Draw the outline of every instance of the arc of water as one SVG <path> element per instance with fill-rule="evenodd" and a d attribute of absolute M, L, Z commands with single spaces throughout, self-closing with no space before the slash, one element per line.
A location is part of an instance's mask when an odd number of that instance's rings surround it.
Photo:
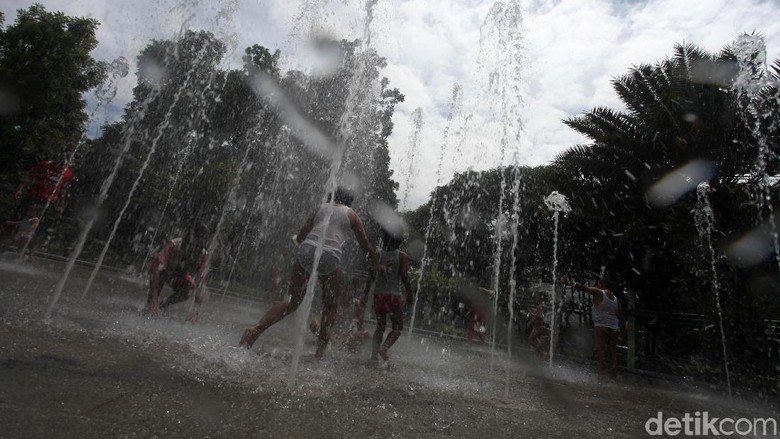
<path fill-rule="evenodd" d="M 249 165 L 248 162 L 249 153 L 254 149 L 250 143 L 245 150 L 242 159 L 239 164 L 238 170 L 233 180 L 228 194 L 223 205 L 215 230 L 211 237 L 207 250 L 210 256 L 215 250 L 222 227 L 226 213 L 231 202 L 235 197 L 242 175 Z M 262 193 L 261 189 L 268 173 L 266 172 L 263 176 L 255 197 L 250 208 L 250 215 L 243 229 L 237 254 L 241 251 L 250 222 L 256 212 L 255 207 L 262 197 Z M 248 140 L 249 136 L 266 128 L 269 122 L 267 119 L 263 119 L 261 114 L 261 118 L 254 128 L 247 131 L 244 136 L 244 140 Z M 223 301 L 228 288 L 238 259 L 237 256 L 233 259 L 226 284 L 222 292 L 222 299 Z M 196 297 L 194 294 L 190 301 L 189 310 L 191 313 L 195 306 L 195 301 Z"/>
<path fill-rule="evenodd" d="M 142 264 L 151 258 L 151 253 L 156 250 L 155 244 L 169 207 L 173 192 L 178 182 L 182 170 L 194 149 L 198 141 L 198 130 L 209 123 L 209 120 L 205 105 L 200 106 L 196 117 L 191 117 L 191 124 L 193 120 L 197 121 L 197 126 L 193 128 L 194 138 L 191 138 L 176 164 L 176 168 L 174 174 L 174 178 L 169 187 L 165 203 L 150 242 L 150 247 L 146 253 Z M 205 102 L 206 95 L 213 89 L 213 83 L 217 73 L 216 70 L 211 72 L 204 88 L 197 99 L 201 102 Z M 220 90 L 224 92 L 229 75 L 226 74 Z"/>
<path fill-rule="evenodd" d="M 490 108 L 501 125 L 501 133 L 500 146 L 501 150 L 499 169 L 501 176 L 493 260 L 492 288 L 496 293 L 493 298 L 493 313 L 491 336 L 491 355 L 490 368 L 494 368 L 496 343 L 498 335 L 498 302 L 500 286 L 500 273 L 503 250 L 503 229 L 507 224 L 504 208 L 507 184 L 504 164 L 508 146 L 515 150 L 515 160 L 519 156 L 521 124 L 518 112 L 521 102 L 520 83 L 521 77 L 523 13 L 520 1 L 511 0 L 504 2 L 494 2 L 480 28 L 480 49 L 478 57 L 480 69 L 485 69 L 487 74 Z M 513 238 L 517 230 L 513 230 Z"/>
<path fill-rule="evenodd" d="M 149 260 L 151 257 L 151 253 L 156 250 L 155 245 L 159 233 L 168 211 L 173 192 L 177 185 L 182 170 L 187 160 L 194 149 L 195 144 L 198 140 L 190 138 L 187 145 L 181 153 L 181 157 L 176 163 L 173 180 L 170 182 L 165 203 L 161 212 L 160 217 L 156 224 L 154 232 L 150 240 L 150 247 L 146 253 L 142 262 L 142 264 Z"/>
<path fill-rule="evenodd" d="M 127 60 L 121 55 L 111 63 L 108 68 L 111 73 L 105 82 L 100 84 L 94 93 L 98 101 L 97 105 L 90 113 L 88 117 L 88 121 L 93 121 L 95 116 L 99 110 L 105 108 L 112 102 L 116 95 L 117 89 L 117 79 L 126 77 L 129 71 L 127 64 Z M 65 162 L 54 186 L 56 188 L 60 187 L 69 167 L 73 162 L 80 148 L 87 136 L 87 130 L 84 130 L 72 152 L 68 156 Z M 43 219 L 49 208 L 56 192 L 52 191 L 46 201 L 38 216 L 39 222 Z M 19 254 L 20 260 L 26 252 L 32 240 L 26 241 Z"/>
<path fill-rule="evenodd" d="M 725 334 L 720 297 L 720 292 L 716 264 L 717 255 L 712 244 L 712 234 L 715 224 L 714 212 L 710 203 L 708 195 L 711 189 L 708 183 L 702 181 L 697 188 L 697 205 L 694 213 L 696 226 L 700 236 L 705 242 L 710 258 L 710 267 L 712 274 L 712 288 L 718 316 L 718 322 L 720 333 L 723 352 L 723 363 L 729 397 L 732 400 L 732 391 L 731 387 Z"/>
<path fill-rule="evenodd" d="M 104 259 L 127 209 L 140 182 L 143 177 L 152 157 L 156 151 L 158 144 L 166 130 L 170 125 L 170 120 L 177 105 L 184 91 L 191 82 L 195 68 L 204 56 L 203 50 L 199 51 L 195 62 L 188 72 L 186 77 L 175 93 L 172 104 L 168 109 L 164 117 L 163 121 L 158 128 L 157 133 L 152 142 L 150 149 L 128 194 L 127 198 L 114 223 L 108 238 L 99 256 L 82 293 L 82 300 L 86 297 L 96 276 L 102 265 Z"/>
<path fill-rule="evenodd" d="M 253 200 L 253 202 L 250 208 L 250 214 L 243 228 L 238 247 L 235 255 L 232 262 L 226 282 L 221 294 L 221 299 L 223 302 L 225 297 L 228 289 L 232 280 L 232 277 L 239 258 L 240 253 L 243 248 L 247 232 L 249 228 L 251 220 L 253 219 L 255 211 L 255 207 L 259 200 L 261 196 L 256 196 Z"/>
<path fill-rule="evenodd" d="M 415 290 L 415 296 L 412 308 L 412 312 L 408 334 L 409 341 L 411 340 L 416 316 L 416 311 L 418 303 L 422 280 L 428 260 L 427 259 L 428 243 L 432 229 L 437 199 L 437 190 L 434 189 L 431 199 L 431 204 L 429 217 L 424 237 L 423 250 L 417 282 Z M 462 87 L 457 83 L 453 85 L 452 96 L 448 118 L 448 122 L 444 129 L 442 145 L 437 167 L 435 188 L 438 188 L 441 180 L 441 173 L 447 145 L 449 132 L 452 121 L 460 109 L 460 104 L 462 96 Z"/>
<path fill-rule="evenodd" d="M 129 149 L 132 142 L 132 135 L 135 129 L 135 125 L 142 119 L 148 107 L 159 95 L 159 90 L 155 89 L 146 98 L 142 103 L 140 110 L 133 116 L 123 137 L 123 148 L 118 155 L 111 172 L 103 184 L 96 203 L 95 210 L 82 229 L 74 247 L 69 256 L 66 267 L 57 284 L 49 300 L 49 304 L 45 316 L 46 320 L 50 318 L 56 305 L 57 304 L 74 265 L 83 248 L 89 233 L 97 220 L 97 211 L 107 197 L 109 191 L 120 166 L 123 158 Z"/>
<path fill-rule="evenodd" d="M 556 278 L 557 256 L 559 212 L 555 211 L 553 214 L 554 228 L 554 246 L 553 250 L 554 260 L 552 272 L 552 289 L 551 293 L 552 298 L 551 303 L 552 312 L 551 321 L 551 332 L 549 352 L 549 363 L 551 367 L 553 365 L 556 324 L 556 317 L 557 311 L 556 307 L 557 303 Z"/>
<path fill-rule="evenodd" d="M 269 202 L 276 201 L 280 185 L 280 180 L 282 175 L 285 171 L 281 164 L 285 163 L 279 158 L 277 158 L 274 176 L 268 196 L 266 198 L 262 193 L 258 193 L 258 197 L 263 197 L 263 204 L 267 207 Z M 276 220 L 276 216 L 264 215 L 261 221 L 260 232 L 253 243 L 255 253 L 259 253 L 263 240 L 268 233 L 269 228 L 271 228 L 271 220 Z M 289 145 L 290 137 L 290 130 L 283 126 L 281 130 L 284 130 L 283 138 L 286 145 Z M 276 222 L 274 222 L 274 227 L 276 227 Z"/>

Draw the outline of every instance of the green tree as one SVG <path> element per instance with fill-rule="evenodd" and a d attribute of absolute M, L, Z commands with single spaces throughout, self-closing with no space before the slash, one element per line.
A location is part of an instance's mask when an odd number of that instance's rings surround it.
<path fill-rule="evenodd" d="M 19 10 L 15 23 L 0 30 L 0 183 L 10 186 L 18 183 L 21 173 L 38 160 L 57 158 L 61 153 L 73 150 L 81 138 L 88 118 L 84 111 L 85 105 L 83 93 L 99 85 L 104 78 L 104 65 L 91 57 L 90 53 L 97 45 L 95 33 L 99 22 L 90 18 L 71 17 L 59 12 L 47 12 L 42 5 L 36 4 L 25 10 Z"/>

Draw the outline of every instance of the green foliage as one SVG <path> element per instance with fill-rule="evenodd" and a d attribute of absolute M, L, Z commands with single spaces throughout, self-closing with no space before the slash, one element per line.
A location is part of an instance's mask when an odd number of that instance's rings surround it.
<path fill-rule="evenodd" d="M 423 276 L 420 284 L 418 308 L 426 303 L 429 304 L 434 302 L 436 298 L 448 297 L 456 292 L 456 287 L 454 283 L 454 279 L 449 276 L 445 273 L 435 268 L 427 268 Z M 413 267 L 410 271 L 410 277 L 413 293 L 416 293 L 417 284 L 419 280 L 420 270 Z"/>
<path fill-rule="evenodd" d="M 221 227 L 212 261 L 212 276 L 226 278 L 232 273 L 242 281 L 257 282 L 272 258 L 290 247 L 290 238 L 322 199 L 329 166 L 327 158 L 309 149 L 297 137 L 296 127 L 287 127 L 279 115 L 293 110 L 335 139 L 341 132 L 341 120 L 356 65 L 355 52 L 358 42 L 333 42 L 343 55 L 341 66 L 328 76 L 309 76 L 297 71 L 282 73 L 277 65 L 282 53 L 257 45 L 246 48 L 242 70 L 222 70 L 218 66 L 225 49 L 223 44 L 207 32 L 186 31 L 177 41 L 154 41 L 143 50 L 138 60 L 138 86 L 121 122 L 105 127 L 102 137 L 90 142 L 79 163 L 100 162 L 107 166 L 86 168 L 76 191 L 87 205 L 108 173 L 109 164 L 120 159 L 117 177 L 103 206 L 104 220 L 96 227 L 95 236 L 106 238 L 134 184 L 138 183 L 115 240 L 124 263 L 139 265 L 162 240 L 178 235 L 195 220 Z M 363 158 L 365 153 L 375 157 L 373 171 L 361 169 L 370 190 L 362 193 L 360 212 L 365 212 L 377 196 L 394 206 L 397 183 L 392 181 L 386 140 L 392 130 L 391 119 L 394 105 L 404 97 L 377 77 L 385 60 L 372 53 L 366 55 L 370 73 L 368 82 L 380 88 L 374 98 L 361 103 L 364 117 L 353 120 L 350 132 L 364 134 L 361 145 L 370 147 L 352 156 Z M 280 103 L 258 93 L 254 86 L 259 79 L 275 82 L 291 108 L 279 108 Z M 349 137 L 350 148 L 357 137 Z M 148 160 L 142 178 L 140 171 Z"/>
<path fill-rule="evenodd" d="M 104 66 L 89 55 L 97 44 L 95 32 L 99 22 L 90 18 L 69 17 L 59 12 L 47 12 L 42 5 L 36 4 L 25 10 L 19 10 L 15 23 L 0 30 L 0 184 L 11 185 L 18 183 L 22 172 L 39 160 L 58 158 L 61 153 L 73 150 L 84 132 L 87 116 L 84 111 L 85 103 L 82 94 L 100 84 L 104 77 Z"/>
<path fill-rule="evenodd" d="M 776 88 L 766 88 L 746 102 L 734 85 L 739 71 L 733 51 L 728 47 L 715 56 L 691 45 L 676 45 L 673 57 L 652 65 L 640 65 L 614 80 L 613 86 L 628 110 L 623 113 L 601 107 L 563 122 L 590 139 L 593 143 L 575 146 L 562 154 L 555 161 L 559 190 L 569 196 L 573 211 L 564 223 L 562 239 L 577 245 L 563 248 L 562 260 L 579 261 L 569 267 L 575 272 L 597 272 L 603 264 L 618 289 L 626 288 L 638 292 L 637 307 L 646 310 L 687 312 L 707 315 L 716 320 L 713 290 L 717 287 L 722 301 L 729 349 L 741 380 L 768 370 L 758 359 L 768 347 L 763 319 L 777 316 L 780 300 L 762 297 L 749 285 L 762 276 L 778 276 L 772 261 L 744 271 L 720 256 L 729 243 L 763 221 L 769 210 L 757 202 L 757 184 L 766 174 L 779 174 L 777 121 L 780 116 Z M 696 192 L 690 191 L 670 206 L 658 207 L 648 202 L 647 191 L 671 171 L 682 167 L 694 159 L 710 163 L 713 170 L 710 199 L 716 222 L 712 236 L 716 257 L 717 286 L 708 244 L 695 227 Z M 722 353 L 718 331 L 704 332 L 696 350 L 716 364 Z M 676 344 L 680 334 L 663 333 L 661 343 Z M 778 205 L 778 187 L 769 189 L 770 204 Z M 775 84 L 779 78 L 775 69 L 772 76 Z M 750 112 L 748 104 L 759 107 Z"/>

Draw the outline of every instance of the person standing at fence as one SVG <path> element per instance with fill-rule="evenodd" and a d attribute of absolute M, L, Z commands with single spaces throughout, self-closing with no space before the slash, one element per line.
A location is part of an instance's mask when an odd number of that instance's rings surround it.
<path fill-rule="evenodd" d="M 471 342 L 475 331 L 475 329 L 483 345 L 485 342 L 485 338 L 487 319 L 487 311 L 490 299 L 493 297 L 494 292 L 485 288 L 479 287 L 473 294 L 471 302 L 471 317 L 468 332 L 468 341 Z"/>
<path fill-rule="evenodd" d="M 544 319 L 544 295 L 542 292 L 538 292 L 536 305 L 531 319 L 528 324 L 532 329 L 528 339 L 528 341 L 535 353 L 538 359 L 543 360 L 547 360 L 547 352 L 543 349 L 542 344 L 541 337 L 543 334 L 545 326 Z"/>
<path fill-rule="evenodd" d="M 606 280 L 602 278 L 597 283 L 595 287 L 589 287 L 579 283 L 573 283 L 574 288 L 591 294 L 593 302 L 592 309 L 592 318 L 594 325 L 595 346 L 599 378 L 601 379 L 607 376 L 614 379 L 616 375 L 617 358 L 616 352 L 618 337 L 625 337 L 626 331 L 626 324 L 622 304 L 609 288 Z"/>

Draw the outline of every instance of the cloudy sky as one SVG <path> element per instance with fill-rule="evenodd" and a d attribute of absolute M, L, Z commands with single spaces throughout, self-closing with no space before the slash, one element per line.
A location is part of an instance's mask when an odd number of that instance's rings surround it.
<path fill-rule="evenodd" d="M 479 38 L 498 26 L 490 13 L 497 2 L 490 0 L 378 0 L 371 25 L 372 46 L 389 61 L 384 73 L 407 97 L 394 116 L 395 128 L 390 144 L 393 168 L 402 192 L 409 186 L 408 208 L 424 203 L 437 181 L 444 183 L 455 173 L 470 169 L 483 170 L 516 160 L 524 165 L 546 164 L 561 151 L 585 140 L 559 122 L 597 106 L 621 107 L 609 81 L 637 63 L 651 63 L 672 55 L 675 43 L 690 42 L 715 53 L 743 32 L 758 31 L 766 37 L 768 59 L 780 59 L 780 0 L 518 0 L 520 16 L 499 26 L 510 38 L 508 49 L 497 50 L 496 38 Z M 223 39 L 235 41 L 236 49 L 225 65 L 238 65 L 243 47 L 257 43 L 284 52 L 284 68 L 311 69 L 311 58 L 303 42 L 312 32 L 340 38 L 362 37 L 366 14 L 363 0 L 137 0 L 130 2 L 113 0 L 37 0 L 49 9 L 100 20 L 95 58 L 110 61 L 122 55 L 132 61 L 151 38 L 171 38 L 183 27 L 210 30 Z M 501 100 L 489 90 L 490 73 L 519 74 L 518 92 Z M 409 152 L 413 110 L 423 109 L 424 123 L 410 176 Z M 120 82 L 114 110 L 103 117 L 111 118 L 129 99 L 135 79 L 132 74 Z M 8 23 L 13 22 L 16 9 L 29 7 L 31 0 L 0 0 L 0 8 Z M 455 83 L 463 87 L 461 110 L 452 121 L 447 121 Z M 442 148 L 446 148 L 440 177 L 436 172 Z M 519 137 L 501 131 L 506 125 L 519 132 Z"/>

